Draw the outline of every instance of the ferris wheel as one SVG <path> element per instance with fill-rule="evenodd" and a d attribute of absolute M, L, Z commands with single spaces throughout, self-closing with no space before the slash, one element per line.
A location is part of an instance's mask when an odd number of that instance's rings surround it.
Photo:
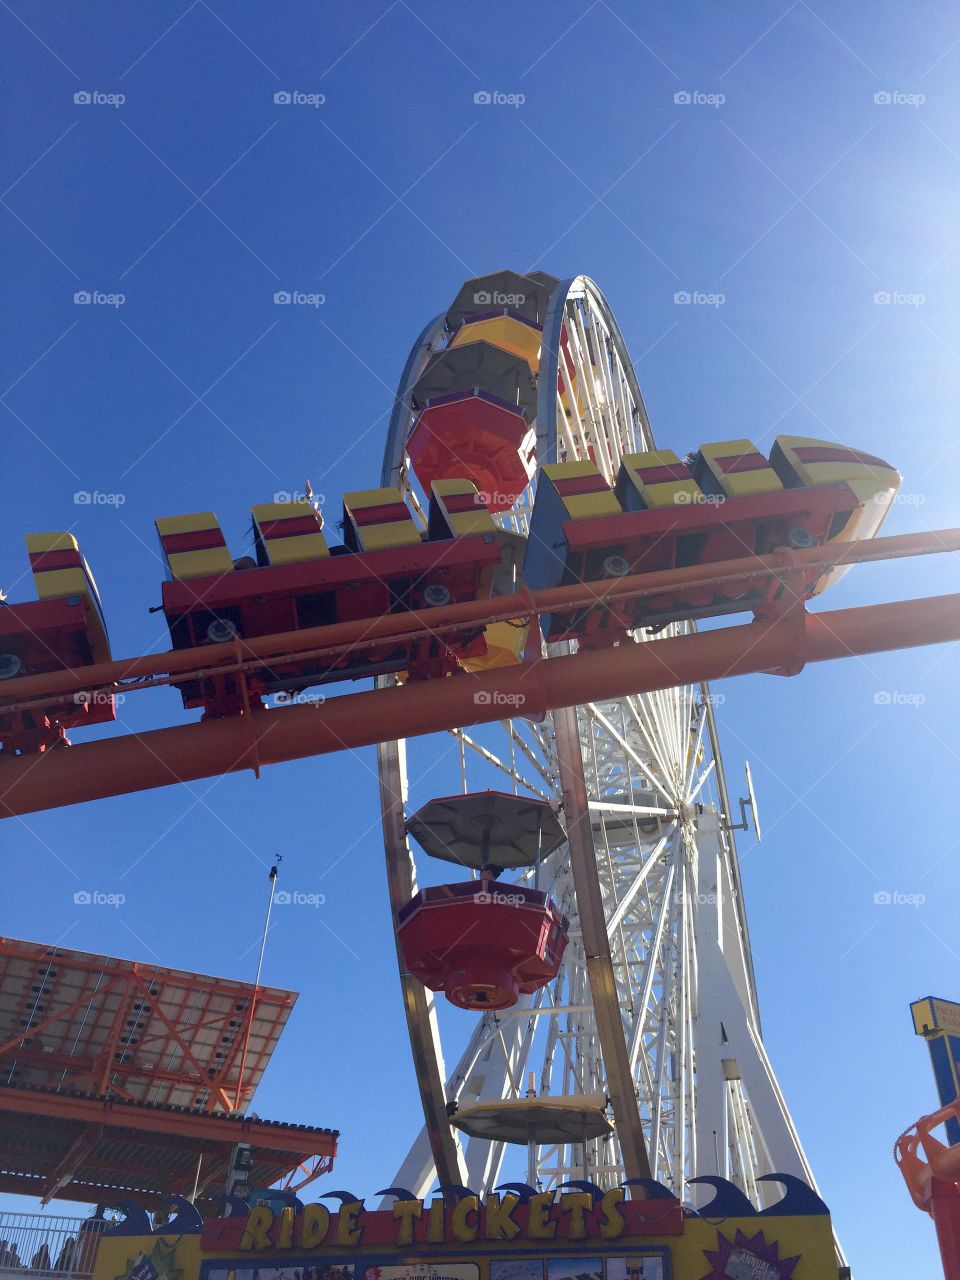
<path fill-rule="evenodd" d="M 488 1192 L 516 1172 L 540 1191 L 579 1179 L 607 1189 L 632 1179 L 654 1179 L 683 1199 L 690 1177 L 728 1178 L 760 1206 L 778 1197 L 764 1176 L 776 1171 L 814 1180 L 763 1045 L 734 830 L 746 809 L 732 817 L 708 688 L 686 686 L 553 712 L 540 722 L 507 705 L 500 723 L 455 731 L 445 738 L 382 743 L 378 758 L 388 884 L 398 939 L 400 984 L 425 1120 L 395 1181 L 420 1197 L 437 1184 Z M 474 480 L 500 529 L 502 595 L 522 588 L 518 568 L 543 470 L 559 463 L 591 463 L 611 485 L 624 457 L 657 449 L 634 371 L 611 309 L 593 280 L 502 272 L 466 282 L 449 309 L 425 327 L 410 353 L 399 385 L 385 451 L 381 484 L 398 488 L 425 524 L 431 476 L 467 474 Z M 537 885 L 567 919 L 569 939 L 553 979 L 490 1007 L 450 998 L 478 1011 L 438 1016 L 439 996 L 412 973 L 400 934 L 407 905 L 434 871 L 438 839 L 476 871 L 484 860 L 465 853 L 470 835 L 506 819 L 512 802 L 527 801 L 537 829 L 536 854 L 502 861 L 500 887 Z M 486 633 L 490 662 L 517 662 L 525 645 L 540 646 L 540 633 L 517 620 Z M 683 619 L 630 632 L 629 643 L 693 628 Z M 455 447 L 444 441 L 443 424 L 455 415 L 487 430 L 460 430 Z M 443 798 L 444 839 L 438 837 L 436 797 Z M 498 443 L 514 429 L 507 467 Z M 564 638 L 550 651 L 562 653 L 577 643 Z M 606 573 L 626 572 L 607 558 Z"/>

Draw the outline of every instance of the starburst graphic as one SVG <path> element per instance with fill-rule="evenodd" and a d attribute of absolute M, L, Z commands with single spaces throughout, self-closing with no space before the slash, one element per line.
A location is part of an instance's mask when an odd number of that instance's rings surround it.
<path fill-rule="evenodd" d="M 732 1242 L 718 1232 L 718 1249 L 714 1251 L 705 1250 L 705 1255 L 712 1268 L 701 1280 L 789 1280 L 800 1259 L 800 1255 L 790 1258 L 780 1258 L 779 1246 L 777 1242 L 766 1243 L 762 1230 L 752 1237 L 738 1229 Z"/>
<path fill-rule="evenodd" d="M 176 1244 L 166 1244 L 162 1239 L 158 1239 L 149 1254 L 141 1253 L 133 1258 L 128 1258 L 124 1272 L 114 1280 L 181 1280 L 184 1268 L 175 1266 Z"/>

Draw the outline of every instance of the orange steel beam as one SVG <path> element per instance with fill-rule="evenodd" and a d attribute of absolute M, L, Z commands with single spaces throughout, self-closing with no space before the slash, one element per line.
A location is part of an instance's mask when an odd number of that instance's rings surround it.
<path fill-rule="evenodd" d="M 248 1143 L 259 1151 L 288 1154 L 302 1161 L 315 1156 L 332 1157 L 336 1155 L 339 1134 L 335 1131 L 311 1129 L 303 1126 L 264 1123 L 249 1117 L 235 1117 L 176 1109 L 167 1110 L 120 1103 L 108 1099 L 62 1094 L 0 1085 L 0 1111 L 11 1111 L 23 1117 L 33 1115 L 68 1121 L 81 1121 L 111 1129 L 115 1128 L 133 1130 L 178 1138 L 232 1144 L 239 1142 Z"/>
<path fill-rule="evenodd" d="M 27 1041 L 37 1036 L 55 1022 L 65 1021 L 78 1009 L 91 1003 L 93 998 L 109 995 L 119 985 L 124 985 L 123 977 L 119 976 L 112 979 L 92 995 L 89 991 L 84 992 L 72 1003 L 56 1010 L 31 1027 L 20 1030 L 14 1036 L 4 1043 L 0 1043 L 0 1055 L 19 1050 Z"/>
<path fill-rule="evenodd" d="M 116 1051 L 123 1029 L 128 1020 L 129 1010 L 130 980 L 128 974 L 124 973 L 123 980 L 109 1032 L 104 1045 L 92 1064 L 91 1079 L 91 1091 L 106 1095 L 108 1082 L 116 1073 Z M 94 1072 L 99 1074 L 99 1084 L 94 1084 Z"/>
<path fill-rule="evenodd" d="M 112 661 L 59 672 L 16 678 L 0 684 L 0 707 L 5 711 L 28 710 L 76 693 L 111 688 L 123 681 L 125 693 L 189 678 L 267 665 L 366 648 L 390 639 L 457 632 L 498 620 L 596 606 L 606 601 L 643 598 L 669 591 L 678 595 L 736 582 L 746 591 L 751 581 L 788 576 L 807 570 L 960 550 L 960 529 L 945 529 L 923 533 L 870 539 L 798 551 L 783 549 L 766 556 L 746 556 L 723 562 L 591 582 L 462 603 L 403 615 L 388 615 L 273 635 Z"/>
<path fill-rule="evenodd" d="M 47 1052 L 42 1049 L 18 1050 L 16 1054 L 17 1065 L 41 1069 L 49 1077 L 52 1072 L 57 1071 L 56 1081 L 45 1087 L 67 1087 L 97 1096 L 101 1093 L 99 1069 L 105 1050 L 93 1058 L 78 1059 L 65 1052 Z M 108 1080 L 102 1091 L 138 1104 L 143 1101 L 130 1089 L 130 1076 L 136 1077 L 141 1084 L 149 1071 L 149 1085 L 167 1085 L 201 1092 L 207 1083 L 173 1070 L 167 1071 L 154 1067 L 137 1069 L 135 1063 L 133 1070 L 117 1065 L 114 1073 L 108 1073 Z M 190 1103 L 195 1109 L 212 1111 L 218 1102 L 215 1098 L 206 1104 Z M 0 1067 L 0 1074 L 5 1074 Z"/>
<path fill-rule="evenodd" d="M 948 595 L 809 615 L 799 604 L 777 619 L 554 658 L 531 660 L 516 666 L 329 698 L 323 705 L 296 705 L 99 741 L 0 764 L 0 816 L 11 816 L 228 773 L 280 762 L 521 715 L 540 720 L 551 710 L 642 692 L 758 672 L 794 674 L 812 662 L 960 639 L 960 595 Z"/>
<path fill-rule="evenodd" d="M 102 1137 L 103 1129 L 98 1126 L 90 1126 L 79 1133 L 44 1181 L 41 1203 L 45 1205 L 65 1186 L 72 1182 L 79 1168 L 89 1156 Z"/>
<path fill-rule="evenodd" d="M 198 1089 L 208 1085 L 215 1086 L 221 1102 L 227 1111 L 233 1110 L 230 1099 L 222 1087 L 217 1085 L 216 1080 L 209 1081 L 204 1065 L 195 1058 L 183 1032 L 189 1032 L 190 1028 L 171 1021 L 164 1013 L 160 1001 L 151 1000 L 150 985 L 140 973 L 140 966 L 135 964 L 129 972 L 132 983 L 142 996 L 151 1002 L 153 1010 L 182 1054 L 185 1065 L 189 1064 L 196 1073 L 196 1079 L 192 1082 L 187 1076 L 184 1083 L 188 1085 L 196 1083 Z M 106 1079 L 100 1091 L 105 1092 Z"/>
<path fill-rule="evenodd" d="M 297 1193 L 329 1170 L 329 1163 L 323 1158 L 311 1157 L 312 1164 L 307 1161 L 301 1162 L 297 1169 L 286 1175 L 282 1182 L 282 1189 Z M 293 1180 L 301 1175 L 299 1181 Z"/>

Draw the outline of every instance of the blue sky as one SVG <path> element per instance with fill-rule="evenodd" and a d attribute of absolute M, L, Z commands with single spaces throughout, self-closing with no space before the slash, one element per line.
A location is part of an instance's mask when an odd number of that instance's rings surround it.
<path fill-rule="evenodd" d="M 334 513 L 342 490 L 376 485 L 392 391 L 413 338 L 468 276 L 508 266 L 596 278 L 624 328 L 660 443 L 679 450 L 742 434 L 767 447 L 779 431 L 835 438 L 891 459 L 905 475 L 888 533 L 957 524 L 960 25 L 949 4 L 837 3 L 522 3 L 422 0 L 331 2 L 0 3 L 5 117 L 0 245 L 5 266 L 0 364 L 6 484 L 0 518 L 3 582 L 15 600 L 26 594 L 24 532 L 73 526 L 100 582 L 115 655 L 163 649 L 154 517 L 214 507 L 233 548 L 243 549 L 250 505 L 311 480 Z M 788 681 L 755 676 L 718 688 L 725 755 L 734 790 L 744 756 L 752 761 L 767 838 L 741 847 L 767 1045 L 847 1249 L 862 1275 L 934 1274 L 933 1227 L 910 1203 L 889 1155 L 897 1133 L 936 1102 L 925 1047 L 913 1037 L 907 1003 L 924 994 L 960 995 L 955 923 L 958 841 L 953 831 L 957 650 L 953 646 L 830 664 Z M 324 907 L 279 910 L 263 976 L 304 993 L 256 1102 L 261 1114 L 342 1128 L 337 1184 L 372 1193 L 391 1176 L 419 1122 L 393 963 L 372 751 L 342 756 L 45 814 L 4 825 L 2 933 L 252 979 L 270 857 L 283 852 L 285 886 L 326 895 Z M 955 565 L 939 558 L 854 571 L 819 608 L 956 589 Z M 122 713 L 134 729 L 183 719 L 173 691 L 130 701 Z M 79 889 L 125 894 L 122 908 L 76 906 Z M 323 293 L 322 306 L 274 306 L 277 290 Z M 921 907 L 874 904 L 880 891 L 925 896 Z M 674 303 L 680 291 L 724 296 L 719 305 Z M 524 98 L 519 105 L 474 103 L 480 91 Z M 325 97 L 323 104 L 273 102 L 280 91 Z M 124 297 L 122 304 L 73 302 L 79 291 Z M 78 491 L 124 499 L 77 504 Z"/>

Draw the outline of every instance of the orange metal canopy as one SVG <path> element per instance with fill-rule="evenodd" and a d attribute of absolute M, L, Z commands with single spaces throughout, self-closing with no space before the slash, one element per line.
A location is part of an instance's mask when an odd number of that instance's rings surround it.
<path fill-rule="evenodd" d="M 158 1105 L 173 1105 L 206 1112 L 242 1111 L 255 1090 L 297 997 L 293 992 L 36 943 L 0 937 L 0 1082 L 8 1085 L 63 1089 Z M 248 1041 L 244 1078 L 239 1080 L 244 1041 Z"/>
<path fill-rule="evenodd" d="M 109 1203 L 114 1195 L 155 1207 L 169 1194 L 191 1195 L 199 1170 L 198 1193 L 201 1199 L 213 1197 L 223 1190 L 232 1149 L 238 1141 L 251 1145 L 253 1162 L 250 1178 L 256 1187 L 290 1179 L 298 1186 L 331 1169 L 339 1135 L 334 1130 L 208 1113 L 176 1107 L 127 1102 L 73 1093 L 0 1086 L 0 1191 L 37 1196 L 45 1203 L 54 1198 L 93 1203 Z"/>
<path fill-rule="evenodd" d="M 296 993 L 37 943 L 0 937 L 0 1189 L 76 1199 L 104 1200 L 112 1192 L 150 1197 L 191 1190 L 201 1154 L 201 1187 L 220 1190 L 232 1146 L 241 1140 L 254 1147 L 254 1178 L 266 1186 L 314 1159 L 329 1167 L 336 1149 L 336 1132 L 248 1119 L 243 1115 L 296 999 Z"/>

